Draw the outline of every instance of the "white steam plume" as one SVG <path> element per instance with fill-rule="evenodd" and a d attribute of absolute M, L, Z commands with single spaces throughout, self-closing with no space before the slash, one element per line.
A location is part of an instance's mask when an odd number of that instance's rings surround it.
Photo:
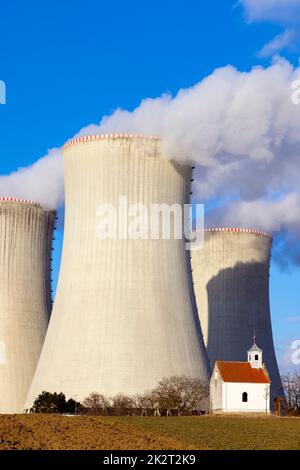
<path fill-rule="evenodd" d="M 16 171 L 8 175 L 0 175 L 0 197 L 12 197 L 21 198 L 38 202 L 47 209 L 55 209 L 61 206 L 64 201 L 64 193 L 63 166 L 60 151 L 59 149 L 51 149 L 46 156 L 40 159 L 32 165 L 24 168 L 20 168 Z"/>
<path fill-rule="evenodd" d="M 129 132 L 156 134 L 162 138 L 165 151 L 168 157 L 180 162 L 193 161 L 203 166 L 215 166 L 226 157 L 238 160 L 247 158 L 265 165 L 280 157 L 287 159 L 290 155 L 282 155 L 281 152 L 286 145 L 300 145 L 300 106 L 293 105 L 291 99 L 292 92 L 291 83 L 300 77 L 300 68 L 294 69 L 286 60 L 278 59 L 275 64 L 267 68 L 257 67 L 246 73 L 242 73 L 230 66 L 219 69 L 193 87 L 180 90 L 174 99 L 168 94 L 156 99 L 146 99 L 132 112 L 117 109 L 111 116 L 103 118 L 99 125 L 88 126 L 81 130 L 78 135 L 86 135 L 90 133 Z"/>
<path fill-rule="evenodd" d="M 211 199 L 217 200 L 219 209 L 208 212 L 208 220 L 215 225 L 250 226 L 272 232 L 289 233 L 295 247 L 300 225 L 300 113 L 300 105 L 293 104 L 291 97 L 294 92 L 291 84 L 300 78 L 300 67 L 295 68 L 286 60 L 278 59 L 268 68 L 256 67 L 248 72 L 241 72 L 230 66 L 215 70 L 212 74 L 191 88 L 180 90 L 176 96 L 164 95 L 156 99 L 146 99 L 132 112 L 118 109 L 110 116 L 104 117 L 99 124 L 85 127 L 77 135 L 117 132 L 142 133 L 160 135 L 167 158 L 181 163 L 192 162 L 196 164 L 196 181 L 194 190 L 197 201 L 205 202 Z M 63 199 L 62 170 L 57 149 L 31 167 L 0 179 L 0 194 L 36 198 L 49 207 L 57 207 Z"/>

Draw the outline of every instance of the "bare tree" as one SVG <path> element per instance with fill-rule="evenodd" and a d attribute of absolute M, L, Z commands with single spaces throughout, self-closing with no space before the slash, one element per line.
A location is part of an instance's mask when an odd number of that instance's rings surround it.
<path fill-rule="evenodd" d="M 186 412 L 190 412 L 194 410 L 207 410 L 207 401 L 209 397 L 210 393 L 209 385 L 200 379 L 191 377 L 187 377 L 185 381 L 185 385 L 183 399 L 183 408 Z"/>
<path fill-rule="evenodd" d="M 264 389 L 264 396 L 266 408 L 264 409 L 267 415 L 270 410 L 269 404 L 270 394 L 270 386 L 266 385 Z"/>
<path fill-rule="evenodd" d="M 166 410 L 168 415 L 175 411 L 180 415 L 184 414 L 188 414 L 195 410 L 205 409 L 206 407 L 204 400 L 208 398 L 209 394 L 209 389 L 208 384 L 202 382 L 200 379 L 186 376 L 174 376 L 169 378 L 165 378 L 160 381 L 158 385 L 152 392 L 153 399 L 159 409 Z"/>
<path fill-rule="evenodd" d="M 135 403 L 133 398 L 129 396 L 127 396 L 123 394 L 119 394 L 112 398 L 112 406 L 118 413 L 119 414 L 131 414 L 131 409 L 132 411 L 135 407 Z"/>
<path fill-rule="evenodd" d="M 152 392 L 146 392 L 143 394 L 136 394 L 133 398 L 134 407 L 138 410 L 141 416 L 153 415 L 154 411 L 157 407 L 156 402 L 156 398 L 153 394 Z"/>
<path fill-rule="evenodd" d="M 286 397 L 288 411 L 291 413 L 300 414 L 300 372 L 295 372 L 293 373 L 289 373 L 282 376 L 282 382 Z"/>
<path fill-rule="evenodd" d="M 89 396 L 85 398 L 82 404 L 83 408 L 87 409 L 89 413 L 96 414 L 102 414 L 109 408 L 110 404 L 109 399 L 108 399 L 103 395 L 96 392 L 92 392 Z"/>

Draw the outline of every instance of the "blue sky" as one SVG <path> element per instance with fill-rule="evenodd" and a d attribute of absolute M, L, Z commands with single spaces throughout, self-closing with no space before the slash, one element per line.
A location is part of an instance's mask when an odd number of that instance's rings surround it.
<path fill-rule="evenodd" d="M 282 19 L 272 13 L 257 10 L 257 0 L 242 1 L 239 5 L 235 0 L 201 1 L 197 0 L 123 1 L 104 2 L 100 0 L 41 1 L 0 0 L 0 79 L 5 81 L 7 88 L 7 104 L 0 107 L 0 173 L 5 174 L 34 162 L 51 148 L 60 146 L 83 126 L 100 120 L 103 115 L 111 113 L 117 106 L 132 110 L 145 97 L 156 97 L 167 91 L 175 94 L 178 90 L 192 85 L 211 73 L 217 67 L 232 64 L 240 70 L 249 70 L 254 64 L 269 65 L 271 58 L 258 52 L 289 29 L 297 34 L 298 20 Z M 271 298 L 274 333 L 279 359 L 283 367 L 288 367 L 283 360 L 284 351 L 293 340 L 300 339 L 300 268 L 293 268 L 283 271 L 273 263 L 271 279 Z M 294 40 L 293 45 L 277 40 L 278 51 L 297 65 L 299 54 Z M 55 280 L 58 272 L 62 235 L 60 231 L 57 235 L 55 258 Z"/>

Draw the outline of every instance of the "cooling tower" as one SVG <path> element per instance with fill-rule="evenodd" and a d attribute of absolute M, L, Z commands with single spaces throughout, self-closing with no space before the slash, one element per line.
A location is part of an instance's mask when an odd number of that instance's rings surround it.
<path fill-rule="evenodd" d="M 191 172 L 189 168 L 179 167 L 162 157 L 159 140 L 140 136 L 119 135 L 89 136 L 71 141 L 63 148 L 66 201 L 65 230 L 61 268 L 54 308 L 40 360 L 27 401 L 27 407 L 31 406 L 34 399 L 41 391 L 62 392 L 68 396 L 81 400 L 94 391 L 111 396 L 119 393 L 132 394 L 145 391 L 155 386 L 160 378 L 183 374 L 207 380 L 207 366 L 198 317 L 192 306 L 187 259 L 189 255 L 185 250 L 185 243 L 182 239 L 163 239 L 160 232 L 158 239 L 151 239 L 145 223 L 141 230 L 146 232 L 141 239 L 123 239 L 118 235 L 113 239 L 100 239 L 97 230 L 101 208 L 108 204 L 117 209 L 117 216 L 124 216 L 124 211 L 119 209 L 120 196 L 127 198 L 129 209 L 134 204 L 142 204 L 149 210 L 152 204 L 183 204 L 189 200 Z"/>
<path fill-rule="evenodd" d="M 272 383 L 272 395 L 278 394 L 282 395 L 281 382 L 274 349 L 270 314 L 269 291 L 269 273 L 272 238 L 258 231 L 239 229 L 206 229 L 205 234 L 204 245 L 202 249 L 192 252 L 192 262 L 194 286 L 198 309 L 204 340 L 212 368 L 216 360 L 231 361 L 247 361 L 247 352 L 253 344 L 253 335 L 255 331 L 257 343 L 263 350 L 263 359 L 266 364 Z"/>
<path fill-rule="evenodd" d="M 39 205 L 32 202 L 10 198 L 0 198 L 0 205 L 0 413 L 13 413 L 22 412 L 25 399 L 28 392 L 39 357 L 46 332 L 52 305 L 51 296 L 51 284 L 50 273 L 52 241 L 55 213 L 44 211 Z"/>

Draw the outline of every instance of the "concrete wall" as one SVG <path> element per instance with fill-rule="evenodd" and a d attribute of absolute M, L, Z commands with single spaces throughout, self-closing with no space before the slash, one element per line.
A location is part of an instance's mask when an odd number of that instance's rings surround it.
<path fill-rule="evenodd" d="M 44 211 L 40 206 L 30 203 L 6 200 L 0 200 L 0 413 L 13 413 L 22 412 L 24 403 L 39 357 L 46 332 L 51 309 L 51 293 L 50 270 L 52 237 L 55 213 Z"/>
<path fill-rule="evenodd" d="M 100 204 L 112 204 L 118 208 L 119 196 L 128 196 L 128 203 L 142 203 L 149 207 L 151 203 L 183 204 L 189 199 L 190 169 L 177 167 L 162 157 L 159 142 L 144 138 L 107 138 L 79 141 L 65 147 L 64 153 L 66 205 L 65 233 L 61 269 L 54 309 L 40 360 L 27 401 L 28 408 L 42 390 L 63 392 L 68 396 L 81 400 L 94 390 L 111 396 L 118 393 L 133 394 L 151 389 L 161 377 L 182 374 L 207 379 L 207 367 L 202 338 L 199 333 L 199 319 L 192 307 L 184 242 L 180 240 L 163 240 L 160 233 L 158 240 L 100 240 L 97 236 L 97 209 Z"/>
<path fill-rule="evenodd" d="M 276 394 L 282 394 L 281 387 L 281 382 L 274 350 L 270 312 L 269 295 L 269 268 L 272 239 L 266 235 L 244 231 L 228 231 L 217 230 L 205 232 L 205 238 L 204 247 L 200 250 L 192 252 L 192 263 L 194 284 L 199 314 L 203 335 L 212 368 L 216 360 L 233 361 L 247 361 L 247 350 L 253 345 L 253 333 L 255 328 L 257 345 L 263 349 L 263 360 L 266 364 L 272 383 L 272 397 Z"/>

